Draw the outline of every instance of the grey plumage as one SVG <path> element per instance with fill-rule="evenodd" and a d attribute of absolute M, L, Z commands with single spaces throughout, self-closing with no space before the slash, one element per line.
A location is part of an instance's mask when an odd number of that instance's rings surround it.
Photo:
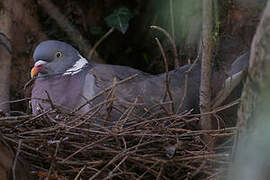
<path fill-rule="evenodd" d="M 44 41 L 35 49 L 34 56 L 35 63 L 39 65 L 38 61 L 42 62 L 38 69 L 38 75 L 32 93 L 32 103 L 33 113 L 38 113 L 40 105 L 44 109 L 49 109 L 51 105 L 39 99 L 48 99 L 48 94 L 54 104 L 63 107 L 68 111 L 72 111 L 84 104 L 88 100 L 92 98 L 107 87 L 113 85 L 114 79 L 118 82 L 131 76 L 137 74 L 137 77 L 122 84 L 117 85 L 115 89 L 115 97 L 119 100 L 115 102 L 124 107 L 123 102 L 134 103 L 135 99 L 145 107 L 149 108 L 158 102 L 169 101 L 168 97 L 164 98 L 166 93 L 165 80 L 165 74 L 153 75 L 128 67 L 120 66 L 96 64 L 93 63 L 83 64 L 82 68 L 78 62 L 77 64 L 79 68 L 75 67 L 76 72 L 72 73 L 64 73 L 69 69 L 74 69 L 74 64 L 80 60 L 84 62 L 78 51 L 71 46 L 63 42 L 57 41 Z M 198 110 L 199 98 L 200 76 L 200 62 L 194 66 L 189 74 L 187 93 L 182 107 L 179 112 L 192 109 Z M 190 67 L 190 65 L 186 65 L 169 72 L 170 82 L 170 89 L 174 101 L 175 109 L 177 109 L 182 99 L 184 92 L 185 73 Z M 104 100 L 104 95 L 102 95 L 78 111 L 81 113 L 85 113 L 92 107 Z M 222 80 L 218 80 L 216 71 L 212 82 L 219 85 L 214 88 L 217 90 L 221 88 Z M 61 57 L 57 59 L 56 54 L 61 51 Z M 221 76 L 225 76 L 225 72 L 221 72 Z M 249 60 L 244 59 L 244 65 Z M 245 66 L 239 67 L 241 68 L 233 71 L 239 70 Z M 142 107 L 139 112 L 143 111 Z"/>
<path fill-rule="evenodd" d="M 249 65 L 249 62 L 250 52 L 247 52 L 245 53 L 236 59 L 232 64 L 230 70 L 228 74 L 230 75 L 228 76 L 232 76 L 237 73 L 243 70 L 247 70 Z"/>

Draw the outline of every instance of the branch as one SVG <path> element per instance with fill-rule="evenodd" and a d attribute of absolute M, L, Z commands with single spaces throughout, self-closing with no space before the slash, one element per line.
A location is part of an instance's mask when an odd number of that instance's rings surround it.
<path fill-rule="evenodd" d="M 211 70 L 212 48 L 212 16 L 212 0 L 204 0 L 203 3 L 203 10 L 202 37 L 202 41 L 203 45 L 202 54 L 201 74 L 200 95 L 200 111 L 202 114 L 210 111 L 211 109 Z M 204 115 L 206 116 L 201 116 L 200 125 L 203 130 L 207 130 L 212 129 L 211 115 Z M 205 137 L 207 141 L 212 141 L 210 137 Z"/>

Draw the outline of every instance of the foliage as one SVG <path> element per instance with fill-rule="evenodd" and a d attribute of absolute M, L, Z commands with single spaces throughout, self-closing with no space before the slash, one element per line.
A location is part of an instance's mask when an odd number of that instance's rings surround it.
<path fill-rule="evenodd" d="M 129 22 L 130 20 L 133 16 L 129 10 L 127 8 L 123 7 L 121 8 L 115 9 L 113 13 L 105 18 L 105 20 L 108 26 L 115 28 L 124 34 L 127 30 L 129 25 Z"/>

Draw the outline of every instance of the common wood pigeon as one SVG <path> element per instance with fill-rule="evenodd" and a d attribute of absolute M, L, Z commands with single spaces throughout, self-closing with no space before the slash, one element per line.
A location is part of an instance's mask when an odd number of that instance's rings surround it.
<path fill-rule="evenodd" d="M 32 92 L 31 104 L 33 113 L 36 114 L 41 110 L 47 110 L 51 108 L 52 104 L 61 107 L 71 113 L 75 108 L 80 113 L 86 113 L 94 106 L 104 101 L 106 94 L 104 93 L 93 101 L 85 103 L 108 87 L 115 85 L 113 98 L 115 98 L 118 105 L 127 107 L 135 103 L 141 104 L 141 108 L 137 111 L 141 113 L 147 109 L 149 110 L 152 106 L 158 103 L 171 101 L 166 94 L 166 74 L 152 75 L 129 67 L 113 65 L 96 64 L 92 62 L 88 62 L 77 50 L 70 45 L 64 42 L 53 40 L 49 40 L 40 43 L 36 48 L 34 52 L 33 57 L 35 63 L 31 73 L 31 77 L 37 76 Z M 187 92 L 184 99 L 183 105 L 178 112 L 182 112 L 191 109 L 198 110 L 199 102 L 200 73 L 200 63 L 196 63 L 188 75 L 188 81 Z M 184 94 L 185 80 L 185 72 L 189 69 L 191 65 L 185 65 L 169 72 L 169 88 L 173 99 L 175 110 L 178 108 Z M 220 89 L 224 78 L 219 78 L 218 73 L 214 72 L 213 84 L 215 84 L 215 89 Z M 248 64 L 248 56 L 239 60 L 244 64 Z M 137 76 L 123 83 L 117 83 L 137 74 Z M 244 67 L 235 67 L 234 73 L 241 71 Z M 51 102 L 45 101 L 42 99 L 50 99 Z M 81 108 L 82 104 L 88 104 Z M 222 72 L 222 77 L 226 73 Z"/>

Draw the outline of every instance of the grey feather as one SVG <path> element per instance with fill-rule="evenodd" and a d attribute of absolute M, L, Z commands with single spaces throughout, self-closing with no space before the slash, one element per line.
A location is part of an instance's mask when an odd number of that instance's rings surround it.
<path fill-rule="evenodd" d="M 114 90 L 116 100 L 115 103 L 120 107 L 127 108 L 129 103 L 137 102 L 141 105 L 141 109 L 137 109 L 137 113 L 143 113 L 145 108 L 149 108 L 159 102 L 169 101 L 168 97 L 164 99 L 166 93 L 165 78 L 165 74 L 153 75 L 128 67 L 122 66 L 96 64 L 90 63 L 83 67 L 78 73 L 71 75 L 64 75 L 64 72 L 72 66 L 79 58 L 77 50 L 71 46 L 59 41 L 45 41 L 38 46 L 34 53 L 34 61 L 42 59 L 47 62 L 48 72 L 43 73 L 49 76 L 40 75 L 36 81 L 32 93 L 32 103 L 33 113 L 38 113 L 39 106 L 46 110 L 50 108 L 50 104 L 39 99 L 48 99 L 47 92 L 55 105 L 60 106 L 69 112 L 71 112 L 79 108 L 79 113 L 86 113 L 92 108 L 106 99 L 104 94 L 94 98 L 97 94 L 116 83 L 113 81 L 119 82 L 127 78 L 136 74 L 136 78 L 116 86 Z M 198 112 L 199 106 L 200 69 L 200 62 L 194 66 L 189 74 L 188 79 L 187 93 L 182 107 L 179 112 L 187 110 L 194 109 L 194 112 Z M 169 72 L 170 83 L 170 89 L 173 99 L 175 108 L 177 109 L 181 101 L 184 94 L 184 89 L 185 73 L 190 67 L 190 65 L 186 65 Z M 241 67 L 234 66 L 240 66 L 238 62 L 234 64 L 230 71 L 233 74 L 246 67 L 248 61 L 246 55 L 241 61 Z M 217 77 L 218 72 L 214 72 L 212 83 L 217 84 L 215 88 L 215 93 L 220 90 L 225 79 L 219 81 Z M 56 51 L 61 51 L 65 54 L 60 63 L 55 57 Z M 113 115 L 115 118 L 120 116 L 117 112 L 113 112 L 118 115 Z M 95 99 L 91 102 L 87 103 L 87 101 L 93 98 Z M 221 76 L 225 76 L 225 72 L 221 72 Z M 81 108 L 80 107 L 85 104 L 87 104 Z"/>

